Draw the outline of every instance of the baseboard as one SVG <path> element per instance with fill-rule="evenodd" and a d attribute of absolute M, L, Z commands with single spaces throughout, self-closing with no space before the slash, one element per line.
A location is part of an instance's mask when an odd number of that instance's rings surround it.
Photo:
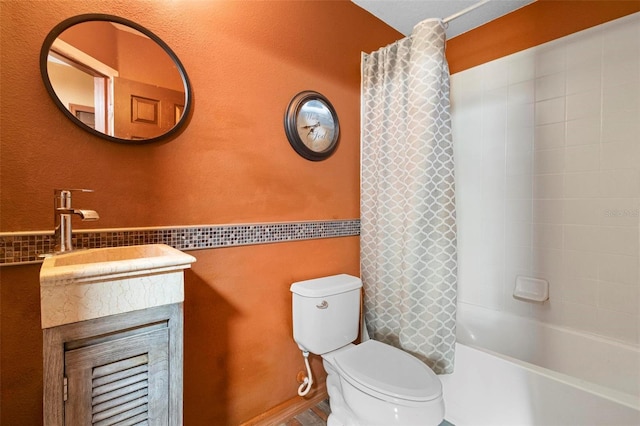
<path fill-rule="evenodd" d="M 248 421 L 241 424 L 240 426 L 272 426 L 285 422 L 292 417 L 316 405 L 328 397 L 326 389 L 326 385 L 324 382 L 317 385 L 309 397 L 303 397 L 297 396 L 276 406 L 264 413 Z"/>

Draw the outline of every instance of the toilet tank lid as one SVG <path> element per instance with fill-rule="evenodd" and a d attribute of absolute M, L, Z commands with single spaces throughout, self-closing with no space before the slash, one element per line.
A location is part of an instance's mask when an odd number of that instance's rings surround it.
<path fill-rule="evenodd" d="M 296 282 L 291 285 L 290 290 L 293 293 L 307 297 L 324 297 L 358 289 L 362 287 L 362 281 L 357 277 L 346 274 L 340 274 L 331 276 L 302 281 Z"/>

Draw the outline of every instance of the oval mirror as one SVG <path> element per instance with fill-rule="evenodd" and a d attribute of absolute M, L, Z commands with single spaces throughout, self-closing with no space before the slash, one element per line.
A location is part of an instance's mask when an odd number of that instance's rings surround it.
<path fill-rule="evenodd" d="M 97 14 L 74 16 L 62 22 L 51 31 L 43 43 L 40 55 L 40 69 L 45 86 L 57 106 L 75 123 L 84 129 L 105 139 L 122 143 L 145 143 L 160 140 L 176 133 L 185 123 L 191 107 L 191 87 L 185 70 L 175 54 L 160 38 L 138 24 L 116 16 Z"/>

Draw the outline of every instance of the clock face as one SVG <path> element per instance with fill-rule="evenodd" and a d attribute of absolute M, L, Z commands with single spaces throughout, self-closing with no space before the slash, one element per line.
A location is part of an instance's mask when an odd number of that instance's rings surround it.
<path fill-rule="evenodd" d="M 284 123 L 285 131 L 288 141 L 297 153 L 308 160 L 319 161 L 326 159 L 334 153 L 337 147 L 340 131 L 338 117 L 334 108 L 326 97 L 317 92 L 311 91 L 303 91 L 294 96 L 290 102 L 285 112 Z"/>
<path fill-rule="evenodd" d="M 315 152 L 322 152 L 328 149 L 333 143 L 336 129 L 334 118 L 328 106 L 322 100 L 314 99 L 303 103 L 299 110 L 297 117 L 297 131 L 300 139 L 306 147 Z"/>

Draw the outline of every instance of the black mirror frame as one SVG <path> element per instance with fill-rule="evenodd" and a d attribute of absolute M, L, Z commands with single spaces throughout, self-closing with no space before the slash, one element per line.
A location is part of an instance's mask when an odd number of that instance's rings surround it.
<path fill-rule="evenodd" d="M 165 42 L 149 30 L 134 22 L 117 16 L 104 14 L 84 14 L 71 17 L 61 22 L 52 29 L 44 40 L 40 53 L 40 70 L 43 82 L 51 98 L 59 109 L 74 123 L 86 131 L 103 139 L 113 142 L 125 144 L 142 144 L 151 143 L 166 139 L 179 133 L 184 127 L 189 118 L 192 107 L 192 88 L 185 69 L 177 56 Z M 105 21 L 118 23 L 134 29 L 148 37 L 160 46 L 174 62 L 184 83 L 185 91 L 185 103 L 182 115 L 178 123 L 168 131 L 156 137 L 145 139 L 127 139 L 119 138 L 102 133 L 84 124 L 63 105 L 56 93 L 49 78 L 47 68 L 47 60 L 51 46 L 57 37 L 67 29 L 77 24 L 88 21 Z"/>

